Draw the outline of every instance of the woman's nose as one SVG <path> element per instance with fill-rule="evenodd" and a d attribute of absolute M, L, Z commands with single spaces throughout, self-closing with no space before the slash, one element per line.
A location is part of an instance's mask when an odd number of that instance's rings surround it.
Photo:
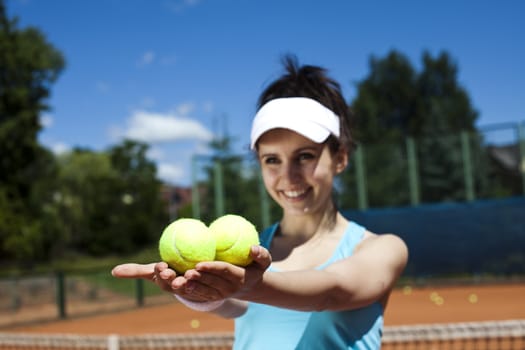
<path fill-rule="evenodd" d="M 284 177 L 291 183 L 297 182 L 301 177 L 301 169 L 299 165 L 294 163 L 289 163 L 284 167 L 282 176 Z"/>

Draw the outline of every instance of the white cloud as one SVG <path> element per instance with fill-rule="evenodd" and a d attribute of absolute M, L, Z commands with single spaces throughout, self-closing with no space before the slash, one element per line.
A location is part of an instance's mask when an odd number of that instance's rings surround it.
<path fill-rule="evenodd" d="M 147 157 L 150 159 L 157 161 L 163 160 L 165 157 L 165 151 L 158 147 L 149 147 L 147 153 Z"/>
<path fill-rule="evenodd" d="M 184 9 L 198 5 L 201 1 L 202 0 L 172 0 L 170 1 L 166 1 L 166 4 L 165 2 L 167 8 L 174 12 L 182 12 Z"/>
<path fill-rule="evenodd" d="M 98 81 L 96 84 L 96 90 L 101 93 L 104 94 L 108 93 L 110 89 L 110 88 L 109 84 L 103 81 Z"/>
<path fill-rule="evenodd" d="M 210 113 L 213 111 L 214 107 L 213 103 L 210 101 L 208 101 L 203 104 L 203 108 L 205 112 Z"/>
<path fill-rule="evenodd" d="M 177 63 L 177 57 L 174 55 L 167 55 L 165 56 L 164 56 L 160 59 L 160 63 L 165 66 L 171 66 Z"/>
<path fill-rule="evenodd" d="M 142 110 L 134 111 L 128 121 L 127 129 L 122 134 L 122 136 L 139 141 L 150 143 L 157 143 L 172 142 L 188 140 L 207 142 L 211 140 L 214 135 L 196 120 L 185 117 L 179 117 L 173 114 L 165 114 L 150 112 Z"/>
<path fill-rule="evenodd" d="M 140 101 L 139 103 L 142 108 L 151 108 L 155 106 L 156 104 L 156 100 L 152 97 L 143 97 Z"/>
<path fill-rule="evenodd" d="M 71 149 L 70 146 L 64 143 L 60 142 L 57 142 L 53 143 L 48 145 L 48 146 L 51 150 L 53 154 L 57 155 L 61 155 L 70 152 Z"/>
<path fill-rule="evenodd" d="M 157 163 L 157 169 L 158 177 L 165 182 L 173 184 L 181 183 L 179 182 L 186 180 L 186 175 L 183 167 L 178 165 L 165 163 Z"/>
<path fill-rule="evenodd" d="M 48 114 L 44 114 L 40 116 L 40 124 L 41 124 L 43 128 L 48 128 L 52 126 L 54 122 L 54 118 L 50 115 Z"/>
<path fill-rule="evenodd" d="M 140 66 L 145 66 L 151 64 L 155 59 L 156 54 L 152 51 L 146 51 L 140 58 L 138 64 Z"/>
<path fill-rule="evenodd" d="M 175 109 L 175 113 L 179 115 L 186 116 L 190 114 L 195 108 L 194 104 L 189 102 L 187 103 L 183 103 L 176 107 L 178 108 Z"/>

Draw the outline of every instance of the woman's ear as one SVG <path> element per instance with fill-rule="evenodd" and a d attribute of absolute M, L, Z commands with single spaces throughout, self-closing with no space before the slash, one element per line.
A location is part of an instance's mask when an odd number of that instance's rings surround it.
<path fill-rule="evenodd" d="M 336 174 L 339 174 L 344 171 L 348 164 L 348 154 L 344 147 L 340 147 L 335 155 L 335 168 Z"/>

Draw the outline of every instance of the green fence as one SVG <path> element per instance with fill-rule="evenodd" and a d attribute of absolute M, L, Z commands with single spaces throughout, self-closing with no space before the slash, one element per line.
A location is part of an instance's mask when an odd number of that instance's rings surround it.
<path fill-rule="evenodd" d="M 341 208 L 365 210 L 371 208 L 414 206 L 431 203 L 456 202 L 469 202 L 479 199 L 493 199 L 525 195 L 525 122 L 492 125 L 480 128 L 476 132 L 438 133 L 417 139 L 408 137 L 403 142 L 360 145 L 352 157 L 348 169 L 340 178 L 337 199 Z M 194 156 L 192 165 L 193 181 L 192 211 L 194 217 L 210 220 L 227 212 L 233 212 L 246 216 L 263 228 L 278 216 L 278 209 L 269 199 L 264 189 L 253 155 Z"/>
<path fill-rule="evenodd" d="M 479 129 L 475 134 L 466 132 L 436 135 L 418 139 L 408 138 L 396 144 L 361 145 L 351 159 L 351 163 L 337 185 L 337 199 L 339 206 L 352 215 L 363 214 L 366 226 L 393 226 L 388 222 L 412 223 L 420 228 L 427 222 L 418 210 L 432 216 L 438 211 L 428 204 L 462 204 L 461 209 L 472 223 L 476 221 L 476 213 L 473 209 L 495 213 L 491 206 L 497 205 L 502 216 L 508 216 L 510 208 L 518 213 L 522 200 L 517 204 L 510 200 L 498 203 L 490 201 L 517 197 L 522 199 L 525 193 L 525 123 L 493 125 Z M 31 321 L 71 317 L 172 301 L 171 296 L 161 292 L 153 284 L 140 281 L 115 279 L 108 270 L 77 270 L 30 276 L 20 275 L 0 279 L 0 328 Z M 268 196 L 262 183 L 257 162 L 252 155 L 222 155 L 212 157 L 196 156 L 192 162 L 193 177 L 192 206 L 193 216 L 208 221 L 227 212 L 243 215 L 262 229 L 280 216 L 280 210 Z M 399 230 L 411 234 L 406 238 L 419 253 L 425 250 L 417 245 L 419 239 L 425 239 L 424 232 L 413 227 Z M 509 271 L 523 265 L 523 254 L 505 258 Z M 506 235 L 504 247 L 497 252 L 511 251 L 505 247 L 518 247 L 511 235 Z M 443 220 L 460 213 L 454 206 L 444 208 Z M 474 261 L 460 268 L 466 272 L 481 272 Z M 515 214 L 507 227 L 517 229 L 516 221 L 524 216 Z M 405 219 L 412 214 L 420 216 L 419 222 Z M 496 257 L 492 266 L 497 269 L 501 257 Z M 439 243 L 442 238 L 437 231 L 433 237 Z M 518 232 L 514 235 L 523 243 L 523 235 Z M 402 210 L 379 211 L 386 208 Z M 471 232 L 470 238 L 476 239 L 475 233 Z M 451 264 L 447 273 L 455 269 Z M 432 266 L 432 262 L 427 261 L 425 266 Z M 414 273 L 421 273 L 414 268 Z M 431 255 L 420 253 L 426 257 Z"/>
<path fill-rule="evenodd" d="M 111 276 L 109 269 L 98 269 L 94 270 L 74 270 L 40 274 L 20 274 L 15 276 L 0 278 L 0 329 L 6 329 L 18 325 L 60 319 L 77 317 L 129 309 L 142 306 L 173 302 L 173 298 L 169 295 L 160 291 L 156 285 L 142 280 L 117 279 Z"/>

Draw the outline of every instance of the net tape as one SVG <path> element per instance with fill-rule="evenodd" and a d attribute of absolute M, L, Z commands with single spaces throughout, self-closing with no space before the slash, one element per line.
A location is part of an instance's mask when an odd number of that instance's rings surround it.
<path fill-rule="evenodd" d="M 95 335 L 14 333 L 0 332 L 0 349 L 107 349 L 111 350 L 134 349 L 214 349 L 231 348 L 233 341 L 233 333 L 170 334 L 120 335 Z M 525 338 L 525 320 L 507 320 L 505 321 L 474 322 L 421 325 L 391 326 L 385 327 L 382 340 L 383 344 L 394 343 L 402 343 L 478 339 L 515 338 Z"/>
<path fill-rule="evenodd" d="M 505 321 L 475 322 L 453 323 L 443 324 L 395 326 L 385 327 L 382 341 L 386 343 L 393 342 L 442 341 L 468 339 L 499 338 L 514 338 L 525 337 L 525 320 L 507 320 Z"/>

